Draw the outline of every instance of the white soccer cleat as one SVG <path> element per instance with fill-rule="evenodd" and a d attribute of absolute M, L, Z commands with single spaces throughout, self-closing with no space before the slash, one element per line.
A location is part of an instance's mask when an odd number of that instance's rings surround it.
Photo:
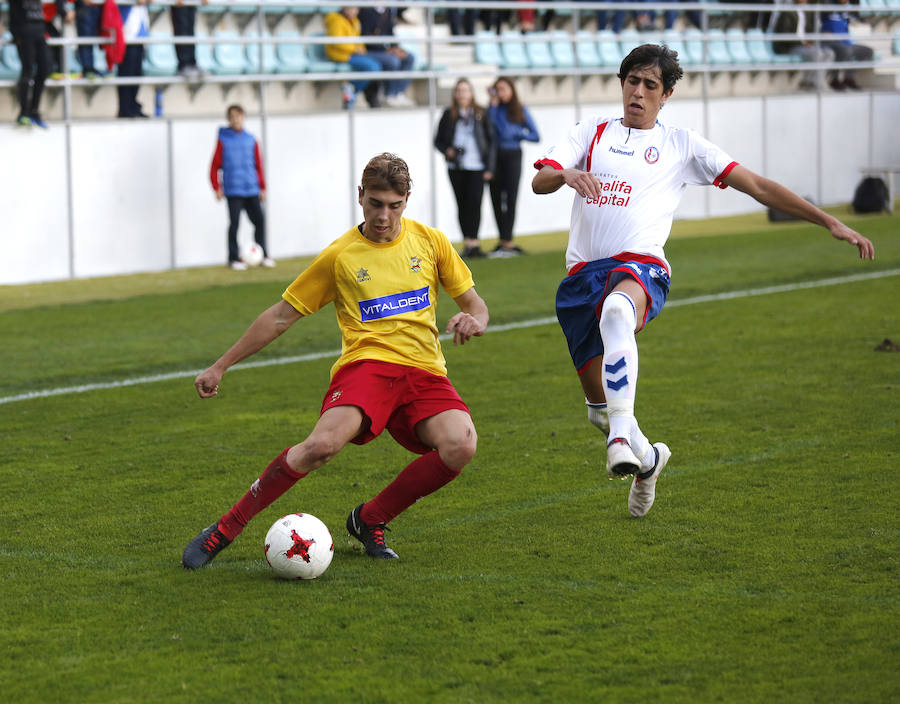
<path fill-rule="evenodd" d="M 608 444 L 607 467 L 607 472 L 610 479 L 618 478 L 623 479 L 627 476 L 639 472 L 642 465 L 632 450 L 628 441 L 623 438 L 613 438 Z"/>
<path fill-rule="evenodd" d="M 629 493 L 628 502 L 629 513 L 635 517 L 642 517 L 648 512 L 654 503 L 656 483 L 659 476 L 669 460 L 672 454 L 668 446 L 663 443 L 654 443 L 653 447 L 657 454 L 656 460 L 651 476 L 642 479 L 636 474 Z"/>

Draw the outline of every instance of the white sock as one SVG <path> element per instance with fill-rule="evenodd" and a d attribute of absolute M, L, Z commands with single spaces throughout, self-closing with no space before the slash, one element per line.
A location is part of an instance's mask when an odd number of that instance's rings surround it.
<path fill-rule="evenodd" d="M 599 326 L 604 347 L 603 368 L 602 375 L 609 419 L 609 438 L 620 437 L 630 439 L 633 426 L 637 427 L 634 418 L 634 406 L 635 390 L 638 372 L 638 356 L 634 331 L 636 324 L 636 310 L 632 299 L 625 293 L 615 291 L 606 297 L 602 309 Z"/>
<path fill-rule="evenodd" d="M 606 403 L 592 403 L 585 399 L 589 421 L 599 429 L 603 433 L 606 438 L 609 434 L 609 422 Z"/>

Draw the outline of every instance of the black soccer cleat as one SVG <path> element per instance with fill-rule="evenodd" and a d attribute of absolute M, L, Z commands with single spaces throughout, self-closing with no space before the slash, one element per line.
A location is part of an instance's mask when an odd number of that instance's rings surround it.
<path fill-rule="evenodd" d="M 211 562 L 219 552 L 232 543 L 218 528 L 218 521 L 204 530 L 189 542 L 183 553 L 182 564 L 187 569 L 197 569 Z"/>
<path fill-rule="evenodd" d="M 346 524 L 349 535 L 357 539 L 363 544 L 366 554 L 374 558 L 383 559 L 398 559 L 398 555 L 385 545 L 384 530 L 389 530 L 385 524 L 380 524 L 368 526 L 361 518 L 362 503 L 349 514 Z"/>

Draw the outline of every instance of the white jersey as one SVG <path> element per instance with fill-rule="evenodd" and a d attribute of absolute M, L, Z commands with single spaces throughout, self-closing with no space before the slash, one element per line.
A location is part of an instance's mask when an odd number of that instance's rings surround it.
<path fill-rule="evenodd" d="M 657 123 L 649 130 L 630 129 L 622 124 L 622 119 L 597 117 L 577 123 L 570 131 L 566 141 L 549 149 L 534 165 L 539 169 L 546 165 L 556 169 L 575 168 L 589 172 L 599 179 L 602 194 L 598 199 L 576 195 L 573 204 L 566 260 L 567 270 L 578 264 L 630 253 L 652 256 L 660 260 L 671 270 L 664 256 L 664 246 L 669 236 L 674 215 L 686 185 L 716 185 L 725 189 L 723 180 L 737 164 L 727 154 L 692 130 L 670 128 Z"/>

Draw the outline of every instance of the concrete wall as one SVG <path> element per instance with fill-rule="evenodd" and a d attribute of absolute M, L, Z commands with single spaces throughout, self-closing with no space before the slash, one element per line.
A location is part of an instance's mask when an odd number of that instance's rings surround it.
<path fill-rule="evenodd" d="M 54 124 L 48 132 L 0 126 L 0 206 L 4 215 L 1 226 L 0 285 L 221 264 L 226 263 L 226 207 L 214 198 L 207 176 L 220 120 L 162 119 L 143 121 L 113 120 Z M 439 226 L 454 242 L 460 239 L 455 205 L 443 160 L 430 145 L 438 114 L 419 109 L 340 112 L 268 117 L 264 126 L 258 118 L 248 118 L 247 129 L 263 140 L 269 193 L 267 208 L 270 252 L 276 258 L 315 253 L 359 220 L 355 185 L 366 160 L 383 150 L 398 153 L 409 162 L 414 185 L 407 216 Z M 693 99 L 671 100 L 659 116 L 663 123 L 697 129 L 747 167 L 770 176 L 799 193 L 826 204 L 850 201 L 863 166 L 900 164 L 900 140 L 896 140 L 900 93 L 849 95 L 810 95 L 713 99 L 707 104 Z M 526 144 L 516 232 L 526 234 L 566 229 L 572 196 L 564 191 L 538 198 L 530 193 L 531 164 L 549 144 L 561 139 L 577 117 L 573 105 L 534 107 L 533 114 L 542 134 L 540 144 Z M 744 213 L 762 209 L 756 202 L 732 190 L 688 187 L 677 216 L 684 219 Z M 487 193 L 483 204 L 482 237 L 497 236 Z M 582 114 L 620 114 L 620 104 L 582 105 Z M 251 230 L 245 218 L 239 235 L 249 242 Z"/>

